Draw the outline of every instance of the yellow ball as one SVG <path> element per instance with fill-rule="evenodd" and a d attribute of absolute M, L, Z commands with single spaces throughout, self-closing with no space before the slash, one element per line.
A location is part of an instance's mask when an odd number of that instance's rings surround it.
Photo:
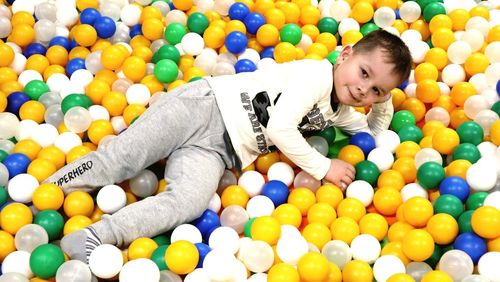
<path fill-rule="evenodd" d="M 479 73 L 484 73 L 487 68 L 490 64 L 490 63 L 487 57 L 482 53 L 478 52 L 474 52 L 474 53 L 468 56 L 464 64 L 464 68 L 466 72 L 469 76 L 472 76 Z"/>
<path fill-rule="evenodd" d="M 136 239 L 132 242 L 128 248 L 128 260 L 132 260 L 136 259 L 143 258 L 149 259 L 154 251 L 158 246 L 158 244 L 153 240 L 149 238 L 143 237 Z"/>
<path fill-rule="evenodd" d="M 114 130 L 110 122 L 106 120 L 96 120 L 91 123 L 91 124 L 87 132 L 89 138 L 91 142 L 97 145 L 101 139 L 108 135 L 110 135 L 114 134 Z"/>
<path fill-rule="evenodd" d="M 440 72 L 448 63 L 447 52 L 443 49 L 438 47 L 433 47 L 435 48 L 432 48 L 425 54 L 424 61 L 433 64 Z"/>
<path fill-rule="evenodd" d="M 339 240 L 343 241 L 348 244 L 350 244 L 354 238 L 360 234 L 360 230 L 358 225 L 356 221 L 351 218 L 347 217 L 340 217 L 335 219 L 330 227 L 331 234 L 333 240 Z"/>
<path fill-rule="evenodd" d="M 87 8 L 93 8 L 98 9 L 99 5 L 99 4 L 98 0 L 76 0 L 76 6 L 80 12 Z"/>
<path fill-rule="evenodd" d="M 150 40 L 155 40 L 159 39 L 163 37 L 163 33 L 164 27 L 162 21 L 158 19 L 154 18 L 146 18 L 142 24 L 142 32 L 144 36 L 145 37 Z"/>
<path fill-rule="evenodd" d="M 316 203 L 308 210 L 307 217 L 309 223 L 320 223 L 325 225 L 326 226 L 330 226 L 333 221 L 336 217 L 336 212 L 334 208 L 330 205 L 326 203 L 319 202 L 317 203 Z"/>
<path fill-rule="evenodd" d="M 30 163 L 27 169 L 27 173 L 33 176 L 40 182 L 44 181 L 46 179 L 57 171 L 57 169 L 55 165 L 50 161 L 42 158 L 37 158 Z"/>
<path fill-rule="evenodd" d="M 358 163 L 366 159 L 365 158 L 363 151 L 357 146 L 353 145 L 346 145 L 340 150 L 338 155 L 338 159 L 342 160 L 354 166 Z"/>
<path fill-rule="evenodd" d="M 237 205 L 242 207 L 245 208 L 247 203 L 248 203 L 249 197 L 249 196 L 245 189 L 244 190 L 241 186 L 235 185 L 230 185 L 224 189 L 222 193 L 221 198 L 222 207 L 224 208 L 230 205 Z"/>
<path fill-rule="evenodd" d="M 397 31 L 401 34 L 407 30 L 408 30 L 409 26 L 408 25 L 405 21 L 398 19 L 393 23 L 392 27 L 396 28 Z"/>
<path fill-rule="evenodd" d="M 65 67 L 68 61 L 68 52 L 63 46 L 55 45 L 48 48 L 45 56 L 49 61 L 52 64 L 57 64 Z"/>
<path fill-rule="evenodd" d="M 78 159 L 86 155 L 92 151 L 89 147 L 82 145 L 72 148 L 67 154 L 66 157 L 66 162 L 69 163 L 73 162 L 73 161 Z"/>
<path fill-rule="evenodd" d="M 381 252 L 381 256 L 388 255 L 393 255 L 397 257 L 406 265 L 410 262 L 409 258 L 403 253 L 403 245 L 401 241 L 393 241 L 395 242 L 390 242 L 385 245 L 382 249 Z"/>
<path fill-rule="evenodd" d="M 238 31 L 244 33 L 245 35 L 246 31 L 246 27 L 244 23 L 242 21 L 238 20 L 232 20 L 228 22 L 227 23 L 224 29 L 226 35 L 234 31 Z"/>
<path fill-rule="evenodd" d="M 312 43 L 307 49 L 307 53 L 308 55 L 313 54 L 318 56 L 321 58 L 325 58 L 328 54 L 328 48 L 324 45 L 320 43 Z"/>
<path fill-rule="evenodd" d="M 69 217 L 78 216 L 76 215 L 90 216 L 94 209 L 94 202 L 92 198 L 88 193 L 81 191 L 76 191 L 69 193 L 66 197 L 64 201 L 64 205 L 63 206 L 65 214 Z"/>
<path fill-rule="evenodd" d="M 104 81 L 99 79 L 94 79 L 86 86 L 85 90 L 85 94 L 92 100 L 93 104 L 101 104 L 103 96 L 111 91 L 111 87 Z"/>
<path fill-rule="evenodd" d="M 252 239 L 257 240 L 261 240 L 267 243 L 272 246 L 276 244 L 281 234 L 281 229 L 279 221 L 273 217 L 269 216 L 263 216 L 256 218 L 251 226 L 251 230 L 250 231 Z"/>
<path fill-rule="evenodd" d="M 314 245 L 319 249 L 321 250 L 324 245 L 331 240 L 331 233 L 328 227 L 321 223 L 315 222 L 313 223 L 309 223 L 302 231 L 302 235 L 306 241 Z"/>
<path fill-rule="evenodd" d="M 363 234 L 369 234 L 375 237 L 378 241 L 382 241 L 386 235 L 388 231 L 388 224 L 386 219 L 382 215 L 375 213 L 369 213 L 362 217 L 359 223 L 360 233 Z"/>
<path fill-rule="evenodd" d="M 119 92 L 113 91 L 111 91 L 106 93 L 102 96 L 102 100 L 101 102 L 102 106 L 106 108 L 111 116 L 113 117 L 115 116 L 119 116 L 123 114 L 124 110 L 127 106 L 127 101 L 125 95 Z"/>
<path fill-rule="evenodd" d="M 43 122 L 44 121 L 45 107 L 41 102 L 35 101 L 31 100 L 33 101 L 28 101 L 23 104 L 20 108 L 19 113 L 21 120 L 32 120 L 38 123 L 39 124 Z"/>
<path fill-rule="evenodd" d="M 373 199 L 373 203 L 377 211 L 384 215 L 389 216 L 394 215 L 399 207 L 402 203 L 402 198 L 400 193 L 397 189 L 387 186 L 383 186 L 376 191 Z"/>
<path fill-rule="evenodd" d="M 453 279 L 446 273 L 442 271 L 436 270 L 432 270 L 434 271 L 427 272 L 422 278 L 421 282 L 453 282 Z"/>
<path fill-rule="evenodd" d="M 145 106 L 138 104 L 129 104 L 123 111 L 123 117 L 126 124 L 129 125 L 137 118 L 146 110 Z"/>
<path fill-rule="evenodd" d="M 302 215 L 299 209 L 295 206 L 291 204 L 287 203 L 280 205 L 273 211 L 272 216 L 278 220 L 281 225 L 286 224 L 288 224 L 298 228 L 300 227 L 302 220 Z"/>
<path fill-rule="evenodd" d="M 493 26 L 489 31 L 487 36 L 486 41 L 489 43 L 496 41 L 500 41 L 500 25 L 496 24 L 498 25 Z"/>
<path fill-rule="evenodd" d="M 350 30 L 346 32 L 345 32 L 341 39 L 342 41 L 342 45 L 344 46 L 350 44 L 354 44 L 358 42 L 363 36 L 361 32 L 356 30 Z"/>
<path fill-rule="evenodd" d="M 416 92 L 416 97 L 421 101 L 425 103 L 432 103 L 436 101 L 439 97 L 441 95 L 440 90 L 440 88 L 436 81 L 431 79 L 425 79 L 423 80 L 422 80 L 417 83 Z"/>
<path fill-rule="evenodd" d="M 337 213 L 339 217 L 349 217 L 353 219 L 357 222 L 366 214 L 366 210 L 362 202 L 359 200 L 355 198 L 346 198 L 340 202 L 337 208 Z"/>
<path fill-rule="evenodd" d="M 435 215 L 430 218 L 427 224 L 426 229 L 433 238 L 437 244 L 446 245 L 452 243 L 455 239 L 459 231 L 459 227 L 457 221 L 451 215 L 444 213 L 440 213 Z"/>
<path fill-rule="evenodd" d="M 410 231 L 409 231 L 403 239 L 403 251 L 406 256 L 410 259 L 418 262 L 423 261 L 431 257 L 435 247 L 433 238 L 427 231 L 419 229 L 415 229 Z"/>
<path fill-rule="evenodd" d="M 278 28 L 271 24 L 263 24 L 257 31 L 256 37 L 258 43 L 265 47 L 274 46 L 279 43 L 279 32 Z"/>
<path fill-rule="evenodd" d="M 34 54 L 29 57 L 26 62 L 25 69 L 30 70 L 34 70 L 42 74 L 43 74 L 48 67 L 49 67 L 50 63 L 46 56 L 44 56 L 40 54 Z"/>
<path fill-rule="evenodd" d="M 50 183 L 46 183 L 41 185 L 36 188 L 33 194 L 33 203 L 35 207 L 39 210 L 46 210 L 48 209 L 57 210 L 63 205 L 64 199 L 64 194 L 62 190 L 57 185 Z"/>
<path fill-rule="evenodd" d="M 347 263 L 344 267 L 342 273 L 342 277 L 344 282 L 373 282 L 373 271 L 369 264 L 363 261 L 357 260 L 352 260 Z"/>
<path fill-rule="evenodd" d="M 321 281 L 325 280 L 328 276 L 330 267 L 328 261 L 324 255 L 314 252 L 308 252 L 299 259 L 297 266 L 297 268 L 301 281 L 307 282 L 308 281 Z"/>
<path fill-rule="evenodd" d="M 21 153 L 27 156 L 30 160 L 34 160 L 37 156 L 41 150 L 41 146 L 36 142 L 31 139 L 24 139 L 15 144 L 13 149 L 12 150 L 13 153 Z"/>
<path fill-rule="evenodd" d="M 320 43 L 327 47 L 328 52 L 332 52 L 336 47 L 337 45 L 337 41 L 336 37 L 332 34 L 328 32 L 324 32 L 322 33 L 321 33 L 317 36 L 315 41 L 316 43 Z"/>
<path fill-rule="evenodd" d="M 446 28 L 451 30 L 453 26 L 453 24 L 452 20 L 449 16 L 442 14 L 438 14 L 433 17 L 429 23 L 429 29 L 431 33 L 432 33 L 439 28 Z"/>
<path fill-rule="evenodd" d="M 352 8 L 350 16 L 351 17 L 358 22 L 358 23 L 363 24 L 369 21 L 373 18 L 374 13 L 374 9 L 372 5 L 369 3 L 364 1 L 362 2 L 357 2 Z"/>
<path fill-rule="evenodd" d="M 279 7 L 278 8 L 283 11 L 285 15 L 285 19 L 286 23 L 298 23 L 301 15 L 301 11 L 299 6 L 297 4 L 293 3 L 286 3 Z"/>
<path fill-rule="evenodd" d="M 470 18 L 471 17 L 468 11 L 464 9 L 460 8 L 456 9 L 451 10 L 448 15 L 452 21 L 452 27 L 453 31 L 465 30 L 465 27 L 467 22 Z"/>
<path fill-rule="evenodd" d="M 223 28 L 216 26 L 209 26 L 205 31 L 203 35 L 203 37 L 206 47 L 217 49 L 223 46 L 224 44 L 226 34 L 225 33 Z"/>
<path fill-rule="evenodd" d="M 448 155 L 453 153 L 454 149 L 459 145 L 460 141 L 459 137 L 456 131 L 452 129 L 448 128 L 444 128 L 439 130 L 434 134 L 432 138 L 432 142 L 433 148 L 437 150 L 439 153 Z"/>
<path fill-rule="evenodd" d="M 318 8 L 312 5 L 306 5 L 301 8 L 300 13 L 299 21 L 304 25 L 309 24 L 316 25 L 318 22 L 320 18 L 321 14 Z"/>
<path fill-rule="evenodd" d="M 256 168 L 259 172 L 263 174 L 267 174 L 270 167 L 275 163 L 280 161 L 280 159 L 278 151 L 273 151 L 275 152 L 265 153 L 267 154 L 262 154 L 258 157 L 254 163 L 255 163 Z"/>
<path fill-rule="evenodd" d="M 319 30 L 317 26 L 311 24 L 307 24 L 301 27 L 301 29 L 302 33 L 308 35 L 312 40 L 314 42 L 319 34 Z"/>
<path fill-rule="evenodd" d="M 53 163 L 56 167 L 58 169 L 60 169 L 65 163 L 65 156 L 64 152 L 60 149 L 52 145 L 41 149 L 37 155 L 37 158 L 42 158 L 48 160 Z"/>
<path fill-rule="evenodd" d="M 289 264 L 285 263 L 278 263 L 270 268 L 268 272 L 267 281 L 270 282 L 298 282 L 300 281 L 300 277 L 298 272 L 296 268 L 293 266 Z"/>
<path fill-rule="evenodd" d="M 6 109 L 8 101 L 7 99 L 7 95 L 4 92 L 0 91 L 0 112 L 4 112 L 5 108 Z"/>
<path fill-rule="evenodd" d="M 326 203 L 333 207 L 335 209 L 336 209 L 339 203 L 343 200 L 344 196 L 342 190 L 338 187 L 332 184 L 328 183 L 327 183 L 318 188 L 316 192 L 316 198 L 318 203 Z"/>
<path fill-rule="evenodd" d="M 126 77 L 134 82 L 138 82 L 142 79 L 143 79 L 146 74 L 146 62 L 141 58 L 137 56 L 131 56 L 127 58 L 126 58 L 124 62 L 123 63 L 122 70 Z"/>
<path fill-rule="evenodd" d="M 172 90 L 178 87 L 187 83 L 185 80 L 184 80 L 178 79 L 180 80 L 176 80 L 169 84 L 167 88 L 167 92 Z"/>
<path fill-rule="evenodd" d="M 195 269 L 197 264 L 199 260 L 199 254 L 197 249 L 195 245 L 188 241 L 184 240 L 180 240 L 171 244 L 167 249 L 165 253 L 165 261 L 169 268 L 169 270 L 177 274 L 187 274 L 191 272 Z"/>
<path fill-rule="evenodd" d="M 274 1 L 272 0 L 256 0 L 255 3 L 254 8 L 253 10 L 258 13 L 263 14 L 268 10 L 272 8 L 274 8 Z"/>
<path fill-rule="evenodd" d="M 489 206 L 482 206 L 474 211 L 472 215 L 471 222 L 472 228 L 476 234 L 484 238 L 488 239 L 492 239 L 496 238 L 500 236 L 500 212 L 497 208 Z"/>
<path fill-rule="evenodd" d="M 454 42 L 455 40 L 454 34 L 452 30 L 448 28 L 444 28 L 440 27 L 442 28 L 438 28 L 432 33 L 431 38 L 432 43 L 434 47 L 438 47 L 447 50 L 450 44 Z"/>
<path fill-rule="evenodd" d="M 0 67 L 0 85 L 6 82 L 15 81 L 17 81 L 18 77 L 16 73 L 12 68 L 8 67 Z"/>
<path fill-rule="evenodd" d="M 399 171 L 391 169 L 390 169 L 381 173 L 381 174 L 378 179 L 377 183 L 378 187 L 382 188 L 385 187 L 393 188 L 399 191 L 403 188 L 405 184 L 405 180 L 403 176 Z"/>
<path fill-rule="evenodd" d="M 2 230 L 7 232 L 11 234 L 11 235 L 15 235 L 20 228 L 27 224 L 31 224 L 33 219 L 33 215 L 29 207 L 21 203 L 11 203 L 3 208 L 0 212 L 0 226 Z"/>
<path fill-rule="evenodd" d="M 416 143 L 412 141 L 405 141 L 398 145 L 396 149 L 396 158 L 405 157 L 409 157 L 414 158 L 417 153 L 421 150 L 421 147 Z"/>
<path fill-rule="evenodd" d="M 93 223 L 91 219 L 89 217 L 81 215 L 77 215 L 68 219 L 64 225 L 63 231 L 63 235 L 67 235 L 75 231 L 77 231 L 86 227 L 92 224 Z"/>
<path fill-rule="evenodd" d="M 106 68 L 110 70 L 115 70 L 121 67 L 125 59 L 125 55 L 120 49 L 120 48 L 115 45 L 111 45 L 113 46 L 106 47 L 102 52 L 101 57 L 101 64 Z"/>
<path fill-rule="evenodd" d="M 412 23 L 411 22 L 410 29 L 418 30 L 417 31 L 421 34 L 423 40 L 428 40 L 430 35 L 431 35 L 428 25 L 425 21 L 424 19 L 419 19 Z"/>
<path fill-rule="evenodd" d="M 459 159 L 460 160 L 455 160 L 450 163 L 446 168 L 445 173 L 446 171 L 446 176 L 456 176 L 460 177 L 465 180 L 466 178 L 466 173 L 468 169 L 472 164 L 467 160 Z"/>
<path fill-rule="evenodd" d="M 274 53 L 274 57 L 276 62 L 278 63 L 282 63 L 295 60 L 295 59 L 297 55 L 295 48 L 295 46 L 288 42 L 280 42 L 275 46 Z"/>
<path fill-rule="evenodd" d="M 389 227 L 388 234 L 388 238 L 390 242 L 397 242 L 402 241 L 408 232 L 414 229 L 414 227 L 410 224 L 398 221 L 393 224 Z"/>
<path fill-rule="evenodd" d="M 13 27 L 20 24 L 26 24 L 30 26 L 34 26 L 35 22 L 35 20 L 32 14 L 27 12 L 28 11 L 21 11 L 13 14 L 11 19 L 11 23 Z"/>
<path fill-rule="evenodd" d="M 2 230 L 0 230 L 0 262 L 2 262 L 5 258 L 8 255 L 13 252 L 16 251 L 15 241 L 14 240 L 14 236 L 13 236 L 7 232 Z"/>
<path fill-rule="evenodd" d="M 183 79 L 187 82 L 196 77 L 200 77 L 200 78 L 206 75 L 204 71 L 201 69 L 197 67 L 190 67 L 192 68 L 188 68 L 183 74 Z"/>
<path fill-rule="evenodd" d="M 441 122 L 436 120 L 432 120 L 427 122 L 426 122 L 422 128 L 423 135 L 426 136 L 433 136 L 435 132 L 436 132 L 440 129 L 445 128 L 445 125 Z"/>
<path fill-rule="evenodd" d="M 315 195 L 311 190 L 307 188 L 303 188 L 299 187 L 300 188 L 296 188 L 291 191 L 288 197 L 288 203 L 289 203 L 297 207 L 301 212 L 303 216 L 307 215 L 307 213 L 309 209 L 316 201 Z"/>
<path fill-rule="evenodd" d="M 482 17 L 488 20 L 490 19 L 490 15 L 489 11 L 486 7 L 478 5 L 470 9 L 469 12 L 471 17 Z"/>
<path fill-rule="evenodd" d="M 75 40 L 80 46 L 84 46 L 87 47 L 91 46 L 96 42 L 97 38 L 97 33 L 94 27 L 88 24 L 83 24 L 76 26 L 73 31 L 73 35 Z"/>
<path fill-rule="evenodd" d="M 403 209 L 404 217 L 407 222 L 415 227 L 424 227 L 432 216 L 434 211 L 431 202 L 425 198 L 421 197 L 412 197 L 403 204 Z"/>
<path fill-rule="evenodd" d="M 438 77 L 438 71 L 437 67 L 433 64 L 425 62 L 424 63 L 420 63 L 415 69 L 415 80 L 417 83 L 426 79 L 431 79 L 429 80 L 437 81 Z"/>
<path fill-rule="evenodd" d="M 388 282 L 415 282 L 415 279 L 411 276 L 407 274 L 403 273 L 399 273 L 391 275 L 387 281 Z"/>
<path fill-rule="evenodd" d="M 31 43 L 35 40 L 35 32 L 32 26 L 24 23 L 13 26 L 12 29 L 10 36 L 7 38 L 11 41 L 15 43 L 21 47 L 25 47 Z"/>
<path fill-rule="evenodd" d="M 490 131 L 490 138 L 493 143 L 498 146 L 500 145 L 500 120 L 496 120 L 491 126 Z"/>
<path fill-rule="evenodd" d="M 12 48 L 7 44 L 1 43 L 0 41 L 0 55 L 1 53 L 3 58 L 0 62 L 0 67 L 8 67 L 13 62 L 15 54 Z"/>

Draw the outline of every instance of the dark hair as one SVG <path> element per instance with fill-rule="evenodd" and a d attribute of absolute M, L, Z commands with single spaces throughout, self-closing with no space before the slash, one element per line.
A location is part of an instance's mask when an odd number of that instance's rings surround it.
<path fill-rule="evenodd" d="M 386 55 L 388 62 L 394 65 L 393 72 L 400 76 L 400 83 L 401 83 L 408 79 L 412 68 L 412 59 L 410 51 L 407 45 L 397 36 L 384 30 L 380 29 L 371 32 L 366 35 L 353 46 L 353 53 L 364 53 L 373 51 L 378 48 L 381 48 Z"/>

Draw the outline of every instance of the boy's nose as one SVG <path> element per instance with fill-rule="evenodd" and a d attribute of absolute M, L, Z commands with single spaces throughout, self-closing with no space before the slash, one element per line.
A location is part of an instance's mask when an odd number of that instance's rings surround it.
<path fill-rule="evenodd" d="M 361 85 L 359 86 L 358 87 L 358 91 L 362 97 L 366 96 L 367 89 L 368 88 L 362 85 Z"/>

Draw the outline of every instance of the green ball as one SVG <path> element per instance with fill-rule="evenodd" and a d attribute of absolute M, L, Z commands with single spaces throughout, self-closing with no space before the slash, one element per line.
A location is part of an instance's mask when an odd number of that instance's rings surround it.
<path fill-rule="evenodd" d="M 334 35 L 338 32 L 338 28 L 339 24 L 334 18 L 330 17 L 325 17 L 321 19 L 320 19 L 317 25 L 318 29 L 319 29 L 320 33 L 327 32 L 328 32 Z"/>
<path fill-rule="evenodd" d="M 443 0 L 418 0 L 416 1 L 419 6 L 420 6 L 422 12 L 425 8 L 428 4 L 436 2 L 440 2 L 443 3 Z"/>
<path fill-rule="evenodd" d="M 361 32 L 363 36 L 365 36 L 371 32 L 380 29 L 375 23 L 369 22 L 367 23 L 366 23 L 361 27 L 360 32 Z"/>
<path fill-rule="evenodd" d="M 472 163 L 476 163 L 480 158 L 481 156 L 479 151 L 475 145 L 468 143 L 463 143 L 458 146 L 455 149 L 452 156 L 453 156 L 453 160 L 462 159 L 468 160 L 468 161 Z"/>
<path fill-rule="evenodd" d="M 418 182 L 423 188 L 428 189 L 433 189 L 439 186 L 439 184 L 445 177 L 445 171 L 443 167 L 439 164 L 430 160 L 429 162 L 426 162 L 419 167 L 417 171 L 417 178 Z"/>
<path fill-rule="evenodd" d="M 476 192 L 471 195 L 470 195 L 466 201 L 466 206 L 467 210 L 474 210 L 482 206 L 483 206 L 484 201 L 488 194 L 487 192 Z"/>
<path fill-rule="evenodd" d="M 4 160 L 9 154 L 3 150 L 0 150 L 0 162 L 3 162 Z"/>
<path fill-rule="evenodd" d="M 440 246 L 436 244 L 435 243 L 434 248 L 432 255 L 429 258 L 424 261 L 426 263 L 434 269 L 439 261 L 443 253 Z"/>
<path fill-rule="evenodd" d="M 38 100 L 40 96 L 47 92 L 51 91 L 50 90 L 47 84 L 44 82 L 40 80 L 32 80 L 25 85 L 23 92 L 27 94 L 31 99 L 32 100 Z"/>
<path fill-rule="evenodd" d="M 458 220 L 459 228 L 459 232 L 462 233 L 469 232 L 473 232 L 472 226 L 471 223 L 471 218 L 474 211 L 475 210 L 467 210 L 460 215 Z"/>
<path fill-rule="evenodd" d="M 355 167 L 356 172 L 355 177 L 356 180 L 363 180 L 375 187 L 379 176 L 380 172 L 376 164 L 368 160 L 364 160 L 364 161 L 359 162 Z"/>
<path fill-rule="evenodd" d="M 70 109 L 74 107 L 79 106 L 84 108 L 87 109 L 91 106 L 92 106 L 92 102 L 90 98 L 87 96 L 83 94 L 70 94 L 63 99 L 61 103 L 61 109 L 64 114 Z"/>
<path fill-rule="evenodd" d="M 256 218 L 257 217 L 252 217 L 254 218 L 250 218 L 246 223 L 244 227 L 244 236 L 250 238 L 252 238 L 251 233 L 251 227 L 254 222 Z"/>
<path fill-rule="evenodd" d="M 467 121 L 462 123 L 458 126 L 456 131 L 459 136 L 461 144 L 462 143 L 470 143 L 474 145 L 478 145 L 479 144 L 483 141 L 484 133 L 484 132 L 481 126 L 477 123 L 473 121 Z"/>
<path fill-rule="evenodd" d="M 340 53 L 340 51 L 336 50 L 335 50 L 331 52 L 326 56 L 328 57 L 326 57 L 331 64 L 336 64 L 336 61 Z"/>
<path fill-rule="evenodd" d="M 284 25 L 280 32 L 280 36 L 281 42 L 288 42 L 294 45 L 298 44 L 300 41 L 302 37 L 302 30 L 297 24 L 291 23 Z"/>
<path fill-rule="evenodd" d="M 453 195 L 449 194 L 445 194 L 440 196 L 436 199 L 436 200 L 433 205 L 435 214 L 442 213 L 444 213 L 448 214 L 452 216 L 457 220 L 464 211 L 464 206 L 460 199 L 457 197 Z"/>
<path fill-rule="evenodd" d="M 152 60 L 152 62 L 156 64 L 159 61 L 163 59 L 169 59 L 173 61 L 177 64 L 179 63 L 181 57 L 180 53 L 176 47 L 171 45 L 165 45 L 161 47 L 160 47 L 157 52 L 154 53 Z"/>
<path fill-rule="evenodd" d="M 156 236 L 152 238 L 157 244 L 159 246 L 166 245 L 170 245 L 170 237 L 164 234 L 162 234 L 157 236 Z"/>
<path fill-rule="evenodd" d="M 49 241 L 55 240 L 61 237 L 62 231 L 63 233 L 64 221 L 63 216 L 55 210 L 43 210 L 36 214 L 34 221 L 34 223 L 39 225 L 45 229 L 49 237 Z"/>
<path fill-rule="evenodd" d="M 8 193 L 4 186 L 0 186 L 0 206 L 2 206 L 7 202 L 8 198 Z"/>
<path fill-rule="evenodd" d="M 396 132 L 399 132 L 403 126 L 408 125 L 415 125 L 416 121 L 415 117 L 412 112 L 411 112 L 407 110 L 400 110 L 395 113 L 391 121 L 391 125 L 392 129 Z"/>
<path fill-rule="evenodd" d="M 428 24 L 434 16 L 441 14 L 446 14 L 446 11 L 444 5 L 438 2 L 434 2 L 427 5 L 426 5 L 423 11 L 423 15 L 424 19 Z"/>
<path fill-rule="evenodd" d="M 162 245 L 155 249 L 151 255 L 151 259 L 158 267 L 160 271 L 164 270 L 168 270 L 168 266 L 166 264 L 165 259 L 165 255 L 166 251 L 169 246 L 170 245 Z"/>
<path fill-rule="evenodd" d="M 331 127 L 327 128 L 326 128 L 319 133 L 318 135 L 322 137 L 327 141 L 328 145 L 332 145 L 334 142 L 336 137 L 336 133 L 335 128 Z"/>
<path fill-rule="evenodd" d="M 188 29 L 192 32 L 202 35 L 209 25 L 209 21 L 207 17 L 202 13 L 198 12 L 194 12 L 188 17 L 187 22 Z"/>
<path fill-rule="evenodd" d="M 418 126 L 414 125 L 404 125 L 398 133 L 399 139 L 400 137 L 400 142 L 408 141 L 412 141 L 418 144 L 421 140 L 423 138 L 423 134 L 421 129 Z"/>
<path fill-rule="evenodd" d="M 35 275 L 43 279 L 51 278 L 55 276 L 58 268 L 65 262 L 64 252 L 58 247 L 52 244 L 44 244 L 35 248 L 32 252 L 30 256 L 29 263 L 31 270 Z"/>
<path fill-rule="evenodd" d="M 184 35 L 187 34 L 187 30 L 185 26 L 180 23 L 176 22 L 174 22 L 169 24 L 166 28 L 164 32 L 165 40 L 166 38 L 167 42 L 173 45 L 180 43 Z"/>
<path fill-rule="evenodd" d="M 165 83 L 170 83 L 174 81 L 177 77 L 178 73 L 178 68 L 177 64 L 173 61 L 169 59 L 163 59 L 159 61 L 158 62 L 154 68 L 154 75 L 160 82 Z"/>
<path fill-rule="evenodd" d="M 496 101 L 498 102 L 495 102 L 491 108 L 491 110 L 495 112 L 500 116 L 500 101 Z"/>

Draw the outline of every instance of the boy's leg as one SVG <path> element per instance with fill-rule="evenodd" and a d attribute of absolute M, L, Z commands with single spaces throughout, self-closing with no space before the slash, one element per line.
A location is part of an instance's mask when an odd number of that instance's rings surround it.
<path fill-rule="evenodd" d="M 167 183 L 167 190 L 155 196 L 148 197 L 125 207 L 112 215 L 104 215 L 101 221 L 90 226 L 96 233 L 101 242 L 117 245 L 127 245 L 139 237 L 151 237 L 167 231 L 180 224 L 191 221 L 199 217 L 208 206 L 210 200 L 217 188 L 218 183 L 225 169 L 225 164 L 219 154 L 215 151 L 193 146 L 189 146 L 174 151 L 167 161 L 165 176 Z M 61 243 L 62 249 L 72 257 L 81 258 L 85 252 L 81 245 L 86 241 L 87 234 L 81 232 L 74 235 L 66 236 Z M 95 247 L 90 244 L 88 248 Z"/>

